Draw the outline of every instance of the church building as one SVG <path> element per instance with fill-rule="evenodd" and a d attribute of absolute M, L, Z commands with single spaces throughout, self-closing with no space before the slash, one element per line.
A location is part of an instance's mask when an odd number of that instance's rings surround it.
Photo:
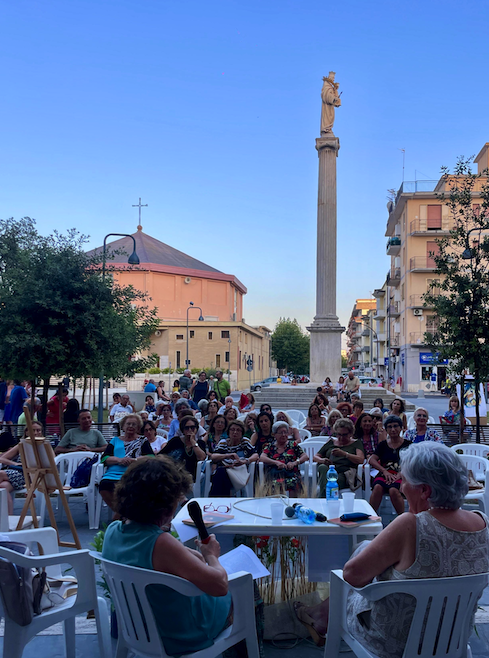
<path fill-rule="evenodd" d="M 144 233 L 140 224 L 133 236 L 140 265 L 130 266 L 126 261 L 135 248 L 131 237 L 124 237 L 107 244 L 107 253 L 122 251 L 108 261 L 116 281 L 122 285 L 132 285 L 150 296 L 149 304 L 157 307 L 160 324 L 154 336 L 151 350 L 159 355 L 161 368 L 181 369 L 185 367 L 188 352 L 189 368 L 220 367 L 223 371 L 230 370 L 232 388 L 249 388 L 250 380 L 257 381 L 269 376 L 269 351 L 271 330 L 264 326 L 254 327 L 247 325 L 243 317 L 243 298 L 248 289 L 232 274 L 226 274 Z M 246 368 L 249 356 L 252 360 L 253 369 L 250 373 Z M 90 253 L 99 252 L 100 247 Z"/>

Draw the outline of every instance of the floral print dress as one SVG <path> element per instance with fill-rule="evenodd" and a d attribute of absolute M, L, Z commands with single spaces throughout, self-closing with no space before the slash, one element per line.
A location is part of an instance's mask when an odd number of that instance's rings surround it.
<path fill-rule="evenodd" d="M 303 485 L 298 465 L 294 466 L 293 470 L 279 469 L 274 466 L 266 466 L 266 473 L 268 482 L 272 485 L 272 489 L 300 492 Z M 277 446 L 275 440 L 268 444 L 263 449 L 262 454 L 273 460 L 282 462 L 285 464 L 296 461 L 305 453 L 295 441 L 289 440 L 286 444 L 284 451 L 281 453 L 277 452 Z"/>

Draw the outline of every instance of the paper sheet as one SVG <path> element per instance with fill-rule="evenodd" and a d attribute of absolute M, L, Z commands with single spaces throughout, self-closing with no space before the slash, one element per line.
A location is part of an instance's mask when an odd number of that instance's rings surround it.
<path fill-rule="evenodd" d="M 241 545 L 220 557 L 219 560 L 229 576 L 241 570 L 251 573 L 254 579 L 262 578 L 271 574 L 264 566 L 253 551 L 245 545 Z"/>
<path fill-rule="evenodd" d="M 174 519 L 172 523 L 174 528 L 178 533 L 180 540 L 184 543 L 199 536 L 197 529 L 193 526 L 187 525 L 180 521 Z M 217 524 L 208 529 L 209 534 L 215 533 L 215 529 L 222 525 L 230 523 L 236 524 L 241 522 L 234 518 Z"/>

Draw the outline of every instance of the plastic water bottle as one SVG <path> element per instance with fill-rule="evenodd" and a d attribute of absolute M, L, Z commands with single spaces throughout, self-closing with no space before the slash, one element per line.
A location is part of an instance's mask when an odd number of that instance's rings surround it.
<path fill-rule="evenodd" d="M 296 503 L 294 507 L 297 517 L 303 522 L 308 525 L 313 524 L 316 519 L 316 513 L 310 508 L 306 507 L 299 503 Z"/>
<path fill-rule="evenodd" d="M 331 465 L 328 470 L 327 476 L 326 497 L 327 500 L 339 500 L 338 475 L 337 471 L 333 465 Z"/>

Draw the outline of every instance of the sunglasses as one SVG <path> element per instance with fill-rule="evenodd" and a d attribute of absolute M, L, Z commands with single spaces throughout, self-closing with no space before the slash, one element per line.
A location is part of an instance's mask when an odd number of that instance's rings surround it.
<path fill-rule="evenodd" d="M 193 432 L 196 432 L 198 428 L 193 425 L 192 426 L 188 425 L 183 428 L 185 430 L 189 430 Z"/>
<path fill-rule="evenodd" d="M 217 506 L 217 508 L 211 503 L 212 504 L 204 505 L 203 507 L 203 511 L 206 512 L 216 512 L 225 514 L 229 513 L 231 509 L 229 506 L 225 505 L 221 505 Z"/>

